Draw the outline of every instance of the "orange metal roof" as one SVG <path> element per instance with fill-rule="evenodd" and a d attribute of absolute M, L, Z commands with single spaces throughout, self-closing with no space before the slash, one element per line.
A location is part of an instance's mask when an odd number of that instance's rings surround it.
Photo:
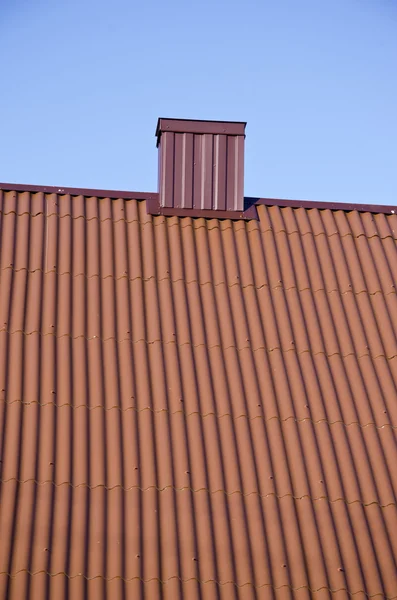
<path fill-rule="evenodd" d="M 146 200 L 75 195 L 37 191 L 0 191 L 0 469 L 0 600 L 39 599 L 218 599 L 397 598 L 397 214 L 258 204 L 258 221 L 238 221 L 146 215 Z"/>

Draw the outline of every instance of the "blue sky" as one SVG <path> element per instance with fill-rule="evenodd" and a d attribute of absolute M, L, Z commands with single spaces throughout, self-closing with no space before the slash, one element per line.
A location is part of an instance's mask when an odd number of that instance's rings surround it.
<path fill-rule="evenodd" d="M 247 121 L 245 195 L 254 196 L 397 205 L 397 0 L 302 0 L 252 1 L 112 0 L 63 0 L 0 0 L 0 64 L 3 84 L 0 96 L 0 181 L 6 182 L 143 191 L 157 190 L 157 155 L 154 133 L 158 116 Z"/>

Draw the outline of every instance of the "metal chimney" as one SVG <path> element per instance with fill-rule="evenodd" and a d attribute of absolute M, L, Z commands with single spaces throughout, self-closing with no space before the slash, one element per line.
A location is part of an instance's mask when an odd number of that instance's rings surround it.
<path fill-rule="evenodd" d="M 228 122 L 168 119 L 159 118 L 156 133 L 159 152 L 159 209 L 181 209 L 177 212 L 182 215 L 186 208 L 189 213 L 193 210 L 198 213 L 202 211 L 242 212 L 244 208 L 244 158 L 245 122 Z"/>

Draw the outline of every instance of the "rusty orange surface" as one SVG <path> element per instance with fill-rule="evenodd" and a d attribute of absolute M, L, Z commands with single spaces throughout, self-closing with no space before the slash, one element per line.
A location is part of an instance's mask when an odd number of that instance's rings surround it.
<path fill-rule="evenodd" d="M 397 215 L 258 205 L 258 222 L 147 216 L 145 201 L 9 191 L 0 193 L 0 599 L 216 600 L 397 598 Z"/>

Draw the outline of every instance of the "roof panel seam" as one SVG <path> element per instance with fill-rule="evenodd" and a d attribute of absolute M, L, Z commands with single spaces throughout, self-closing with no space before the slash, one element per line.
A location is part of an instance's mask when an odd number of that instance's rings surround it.
<path fill-rule="evenodd" d="M 44 575 L 52 578 L 62 576 L 70 580 L 80 577 L 88 581 L 99 580 L 108 582 L 117 581 L 122 581 L 126 583 L 137 581 L 145 584 L 155 582 L 165 586 L 169 581 L 177 580 L 183 584 L 188 583 L 193 581 L 201 585 L 210 584 L 215 584 L 218 586 L 233 585 L 239 589 L 249 586 L 255 589 L 261 589 L 268 587 L 276 591 L 287 588 L 291 591 L 295 592 L 301 590 L 306 590 L 313 594 L 318 592 L 327 591 L 333 594 L 345 592 L 350 596 L 359 594 L 363 594 L 368 598 L 373 598 L 380 596 L 386 600 L 396 600 L 397 596 L 389 597 L 385 596 L 383 592 L 369 594 L 363 590 L 352 592 L 346 587 L 333 589 L 327 586 L 322 586 L 318 588 L 312 588 L 306 584 L 301 586 L 295 587 L 289 584 L 282 584 L 280 587 L 270 583 L 256 584 L 249 582 L 245 582 L 240 584 L 232 580 L 228 580 L 223 582 L 212 579 L 200 579 L 196 577 L 183 578 L 178 575 L 174 575 L 164 579 L 154 577 L 145 579 L 140 576 L 136 576 L 129 578 L 124 577 L 120 575 L 112 576 L 95 575 L 89 576 L 83 573 L 77 573 L 72 575 L 64 571 L 52 572 L 43 569 L 36 571 L 32 571 L 28 569 L 21 569 L 12 574 L 1 570 L 0 575 L 4 575 L 14 580 L 20 574 L 26 574 L 30 576 Z"/>
<path fill-rule="evenodd" d="M 32 218 L 43 216 L 48 219 L 51 217 L 56 217 L 60 220 L 66 218 L 76 221 L 82 219 L 87 222 L 96 221 L 103 223 L 107 221 L 111 221 L 115 224 L 121 222 L 129 224 L 135 223 L 139 223 L 143 226 L 148 225 L 157 226 L 164 225 L 164 219 L 176 218 L 179 222 L 179 218 L 190 218 L 182 215 L 165 217 L 163 215 L 153 216 L 153 221 L 143 221 L 140 219 L 127 219 L 122 217 L 115 219 L 108 217 L 101 219 L 95 216 L 91 217 L 84 215 L 79 215 L 75 216 L 70 213 L 63 214 L 55 213 L 46 214 L 43 210 L 36 213 L 11 211 L 5 212 L 0 209 L 0 215 L 4 216 L 14 215 L 15 217 L 28 216 Z M 271 233 L 275 235 L 282 233 L 289 236 L 298 234 L 301 238 L 309 235 L 315 238 L 321 236 L 328 238 L 337 236 L 341 239 L 349 236 L 354 239 L 358 239 L 362 237 L 368 240 L 378 238 L 381 240 L 391 239 L 397 242 L 397 238 L 390 234 L 382 236 L 377 233 L 370 235 L 364 233 L 360 233 L 356 235 L 350 232 L 342 234 L 337 231 L 330 234 L 323 232 L 314 233 L 311 231 L 301 232 L 298 230 L 288 231 L 284 229 L 280 229 L 276 231 L 271 227 L 266 229 L 261 229 L 258 227 L 253 227 L 247 232 L 258 231 L 261 233 Z M 209 231 L 220 228 L 216 225 L 208 228 L 204 225 L 200 226 L 196 226 L 191 223 L 186 224 L 181 227 L 193 227 L 195 230 L 204 227 Z M 250 223 L 242 223 L 242 227 L 235 229 L 232 225 L 222 227 L 220 230 L 233 229 L 237 232 L 245 228 Z M 230 219 L 218 219 L 221 224 Z M 201 217 L 207 220 L 218 220 L 213 217 L 209 218 Z M 173 223 L 170 227 L 178 225 L 178 223 Z M 153 223 L 159 219 L 162 220 L 158 223 Z"/>
<path fill-rule="evenodd" d="M 201 287 L 208 285 L 215 287 L 222 285 L 232 288 L 237 286 L 241 289 L 253 288 L 258 291 L 267 288 L 271 291 L 282 290 L 286 292 L 295 290 L 299 293 L 307 291 L 314 293 L 323 292 L 328 294 L 337 293 L 341 295 L 345 295 L 350 293 L 356 296 L 365 293 L 371 296 L 378 294 L 382 294 L 386 296 L 397 293 L 395 284 L 391 284 L 392 291 L 386 292 L 381 289 L 371 291 L 364 289 L 356 291 L 351 288 L 343 291 L 337 288 L 330 289 L 320 288 L 314 289 L 309 286 L 302 288 L 295 286 L 284 287 L 281 283 L 275 286 L 271 286 L 266 283 L 259 285 L 253 283 L 243 284 L 239 281 L 231 283 L 224 281 L 215 282 L 211 281 L 207 281 L 201 282 L 196 279 L 190 280 L 186 280 L 182 277 L 174 279 L 168 276 L 158 278 L 154 275 L 147 277 L 138 276 L 134 277 L 128 277 L 128 274 L 117 276 L 110 274 L 104 276 L 97 273 L 89 275 L 83 272 L 74 274 L 70 271 L 64 271 L 60 272 L 55 269 L 44 270 L 43 268 L 39 267 L 31 269 L 25 267 L 15 268 L 12 263 L 8 266 L 0 269 L 0 273 L 4 271 L 11 270 L 15 273 L 23 272 L 30 274 L 41 273 L 45 275 L 50 274 L 55 274 L 60 277 L 68 275 L 73 279 L 80 277 L 84 277 L 88 280 L 94 278 L 98 278 L 102 281 L 109 279 L 120 281 L 126 278 L 129 282 L 140 281 L 146 283 L 154 280 L 158 282 L 168 281 L 172 284 L 183 282 L 187 285 L 195 284 Z"/>
<path fill-rule="evenodd" d="M 133 490 L 144 492 L 155 490 L 158 492 L 163 492 L 170 490 L 177 492 L 189 491 L 195 493 L 205 492 L 211 495 L 221 493 L 229 497 L 237 494 L 244 497 L 256 496 L 263 499 L 272 498 L 279 500 L 289 498 L 295 501 L 308 500 L 312 502 L 317 502 L 323 500 L 331 504 L 342 502 L 349 506 L 357 504 L 363 507 L 377 506 L 383 509 L 391 507 L 397 507 L 397 502 L 390 502 L 383 504 L 376 500 L 373 500 L 365 502 L 359 499 L 352 500 L 348 500 L 342 497 L 332 499 L 325 495 L 316 497 L 313 497 L 308 494 L 297 496 L 289 492 L 281 495 L 271 492 L 265 494 L 261 494 L 257 491 L 244 492 L 240 490 L 234 490 L 230 491 L 220 488 L 212 490 L 206 487 L 194 488 L 187 486 L 178 487 L 172 484 L 167 485 L 160 487 L 156 485 L 150 485 L 144 488 L 138 485 L 126 486 L 119 484 L 109 486 L 104 483 L 92 484 L 85 482 L 74 484 L 70 481 L 57 482 L 53 480 L 38 480 L 34 478 L 29 478 L 22 480 L 16 477 L 12 477 L 7 479 L 0 479 L 0 484 L 15 483 L 19 485 L 30 483 L 36 485 L 41 486 L 50 484 L 57 488 L 66 485 L 73 489 L 82 488 L 86 488 L 90 490 L 99 489 L 110 491 L 117 489 L 127 492 Z"/>
<path fill-rule="evenodd" d="M 103 338 L 98 335 L 88 336 L 81 334 L 74 336 L 68 333 L 58 335 L 53 332 L 44 332 L 37 330 L 27 332 L 20 329 L 10 331 L 2 327 L 0 331 L 9 335 L 14 335 L 18 334 L 26 336 L 37 335 L 44 337 L 51 336 L 57 339 L 69 338 L 72 340 L 84 339 L 87 341 L 97 340 L 104 343 L 105 342 L 112 341 L 118 344 L 128 342 L 134 345 L 140 343 L 145 343 L 148 345 L 158 344 L 169 345 L 173 344 L 179 348 L 186 346 L 194 348 L 205 347 L 209 350 L 220 348 L 225 351 L 232 349 L 241 352 L 245 350 L 249 350 L 254 353 L 262 350 L 270 353 L 279 351 L 285 354 L 289 352 L 295 352 L 297 356 L 308 354 L 315 356 L 321 355 L 330 358 L 337 356 L 343 359 L 353 356 L 359 359 L 366 357 L 376 360 L 382 357 L 388 361 L 397 358 L 397 353 L 389 356 L 384 354 L 372 355 L 369 353 L 364 353 L 360 355 L 354 352 L 343 354 L 339 352 L 333 352 L 329 354 L 324 351 L 313 352 L 311 349 L 305 349 L 297 352 L 295 347 L 286 349 L 279 347 L 268 348 L 264 346 L 253 348 L 250 346 L 237 347 L 236 345 L 230 345 L 225 347 L 221 344 L 215 344 L 208 347 L 206 343 L 193 344 L 190 342 L 183 342 L 178 344 L 174 339 L 168 341 L 159 339 L 151 340 L 147 340 L 143 338 L 136 340 L 132 340 L 128 337 L 118 339 L 114 336 Z"/>
<path fill-rule="evenodd" d="M 265 423 L 275 420 L 281 423 L 292 421 L 299 424 L 305 422 L 309 422 L 315 425 L 320 424 L 334 425 L 338 424 L 347 427 L 355 425 L 361 428 L 373 426 L 377 429 L 383 429 L 386 427 L 393 429 L 397 429 L 397 425 L 386 423 L 378 425 L 374 422 L 363 424 L 357 421 L 346 423 L 342 420 L 330 421 L 324 418 L 316 420 L 309 417 L 305 417 L 300 419 L 293 416 L 284 417 L 282 418 L 277 415 L 267 418 L 262 415 L 251 416 L 245 413 L 234 415 L 227 413 L 218 414 L 212 411 L 204 413 L 200 411 L 193 411 L 189 412 L 182 410 L 171 411 L 169 408 L 154 409 L 153 407 L 147 406 L 140 408 L 133 406 L 122 407 L 118 405 L 114 405 L 109 407 L 102 404 L 91 406 L 85 403 L 79 404 L 75 404 L 68 402 L 64 402 L 59 404 L 54 401 L 43 402 L 37 401 L 26 401 L 19 399 L 10 400 L 0 399 L 0 401 L 8 405 L 19 403 L 25 406 L 36 405 L 40 407 L 53 406 L 58 409 L 66 407 L 70 407 L 73 410 L 84 408 L 90 411 L 100 409 L 106 412 L 113 410 L 118 410 L 122 413 L 129 411 L 133 411 L 137 413 L 148 411 L 154 414 L 159 414 L 166 413 L 172 416 L 180 414 L 187 418 L 194 416 L 198 416 L 201 418 L 212 416 L 218 419 L 228 417 L 234 421 L 244 418 L 250 421 L 261 419 Z"/>

